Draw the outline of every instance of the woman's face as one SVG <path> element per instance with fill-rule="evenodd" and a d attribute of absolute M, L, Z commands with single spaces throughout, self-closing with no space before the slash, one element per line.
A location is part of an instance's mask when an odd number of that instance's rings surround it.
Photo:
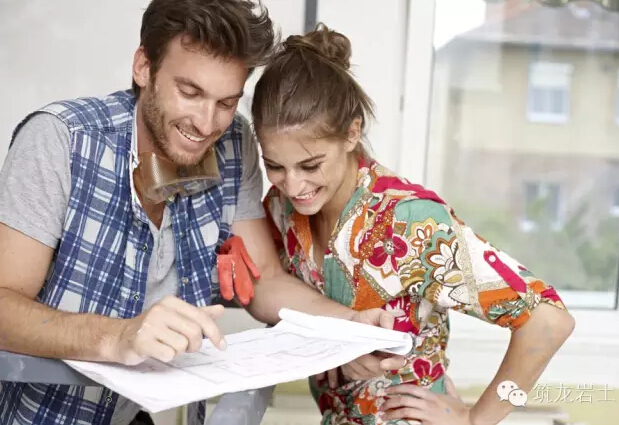
<path fill-rule="evenodd" d="M 295 128 L 277 131 L 264 130 L 258 133 L 268 180 L 290 199 L 295 209 L 303 215 L 313 215 L 319 212 L 325 204 L 329 203 L 341 187 L 348 174 L 350 159 L 357 143 L 353 140 L 338 140 L 310 137 L 307 131 Z"/>

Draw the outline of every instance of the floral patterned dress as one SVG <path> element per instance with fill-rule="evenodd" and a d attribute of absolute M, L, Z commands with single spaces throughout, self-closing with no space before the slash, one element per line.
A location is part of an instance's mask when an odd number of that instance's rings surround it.
<path fill-rule="evenodd" d="M 378 391 L 388 386 L 404 383 L 426 387 L 437 392 L 444 392 L 443 377 L 449 363 L 445 354 L 449 333 L 448 310 L 454 310 L 513 330 L 521 326 L 529 319 L 532 309 L 541 302 L 565 309 L 564 305 L 552 287 L 548 286 L 516 261 L 474 233 L 436 194 L 397 176 L 376 162 L 362 159 L 359 166 L 357 188 L 344 210 L 328 243 L 322 270 L 318 268 L 314 260 L 309 218 L 296 212 L 289 201 L 274 186 L 267 195 L 264 204 L 283 263 L 288 271 L 328 297 L 355 310 L 378 308 L 405 313 L 396 319 L 395 329 L 413 335 L 415 343 L 414 350 L 403 367 L 371 380 L 346 382 L 338 388 L 330 389 L 327 382 L 310 379 L 310 388 L 323 416 L 323 424 L 352 424 L 377 425 L 382 422 L 375 416 L 383 399 L 376 395 Z"/>

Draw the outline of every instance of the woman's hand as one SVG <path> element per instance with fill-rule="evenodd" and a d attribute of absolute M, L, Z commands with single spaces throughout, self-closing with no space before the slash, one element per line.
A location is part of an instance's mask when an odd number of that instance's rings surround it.
<path fill-rule="evenodd" d="M 436 394 L 425 388 L 410 384 L 402 384 L 387 388 L 385 392 L 388 400 L 382 405 L 380 415 L 384 421 L 401 419 L 418 420 L 424 425 L 471 425 L 470 410 L 459 396 L 451 379 L 445 375 L 445 385 L 447 394 Z"/>
<path fill-rule="evenodd" d="M 340 381 L 342 377 L 346 380 L 369 380 L 384 375 L 386 372 L 399 369 L 405 365 L 406 361 L 405 357 L 381 352 L 375 352 L 373 353 L 364 355 L 338 368 L 316 375 L 317 381 L 324 380 L 327 376 L 329 387 L 333 389 L 345 383 Z"/>
<path fill-rule="evenodd" d="M 387 354 L 387 353 L 376 352 L 364 355 L 338 368 L 316 375 L 317 381 L 324 380 L 326 375 L 330 388 L 336 388 L 344 383 L 339 381 L 341 376 L 349 380 L 368 380 L 382 375 L 387 371 L 399 369 L 404 366 L 406 361 L 403 356 Z M 375 308 L 356 312 L 350 320 L 357 322 L 380 327 L 387 329 L 393 329 L 396 315 L 380 308 Z"/>

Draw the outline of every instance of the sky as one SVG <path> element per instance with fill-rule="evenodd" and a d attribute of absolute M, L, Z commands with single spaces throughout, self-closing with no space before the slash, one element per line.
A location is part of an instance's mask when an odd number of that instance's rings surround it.
<path fill-rule="evenodd" d="M 485 5 L 484 0 L 436 0 L 434 45 L 438 49 L 455 36 L 478 26 L 484 21 Z"/>

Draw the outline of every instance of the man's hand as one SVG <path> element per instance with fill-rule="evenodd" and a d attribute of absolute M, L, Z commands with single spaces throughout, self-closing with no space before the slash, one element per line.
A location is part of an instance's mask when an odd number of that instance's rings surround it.
<path fill-rule="evenodd" d="M 340 367 L 341 373 L 345 378 L 352 380 L 368 380 L 382 375 L 386 372 L 392 370 L 399 369 L 404 366 L 406 359 L 402 356 L 395 355 L 379 352 L 364 355 Z M 378 308 L 356 312 L 350 320 L 388 329 L 393 329 L 395 318 L 393 314 Z M 342 384 L 339 379 L 340 377 L 338 369 L 332 369 L 328 371 L 315 376 L 318 381 L 324 380 L 326 374 L 330 388 L 335 388 Z"/>
<path fill-rule="evenodd" d="M 217 305 L 200 308 L 187 303 L 178 298 L 170 296 L 151 307 L 148 311 L 132 319 L 127 319 L 123 329 L 112 347 L 113 353 L 111 358 L 118 363 L 129 365 L 138 364 L 150 357 L 165 362 L 171 361 L 179 354 L 186 352 L 195 352 L 199 350 L 204 337 L 209 338 L 215 346 L 222 350 L 226 349 L 226 343 L 214 320 L 220 317 L 224 311 L 223 306 Z"/>
<path fill-rule="evenodd" d="M 470 410 L 461 399 L 451 379 L 445 375 L 446 394 L 436 394 L 425 388 L 410 384 L 402 384 L 387 388 L 385 392 L 388 399 L 381 407 L 380 417 L 384 420 L 419 420 L 424 425 L 471 425 Z"/>
<path fill-rule="evenodd" d="M 259 279 L 260 275 L 259 271 L 247 252 L 247 251 L 240 236 L 233 236 L 222 244 L 217 260 L 217 265 L 220 284 L 220 292 L 223 298 L 229 301 L 233 299 L 235 294 L 242 305 L 248 305 L 254 295 L 254 285 L 249 273 L 251 273 L 254 279 Z"/>

